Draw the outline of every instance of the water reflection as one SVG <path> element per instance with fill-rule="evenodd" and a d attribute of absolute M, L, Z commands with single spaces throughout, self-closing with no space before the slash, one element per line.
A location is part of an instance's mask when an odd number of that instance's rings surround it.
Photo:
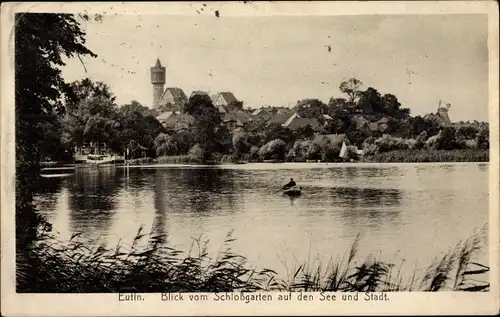
<path fill-rule="evenodd" d="M 77 232 L 83 230 L 87 232 L 94 232 L 100 234 L 106 234 L 112 225 L 111 220 L 116 211 L 116 205 L 115 194 L 119 188 L 119 175 L 117 175 L 116 168 L 112 167 L 100 167 L 98 168 L 84 168 L 76 170 L 74 182 L 69 187 L 69 198 L 68 196 L 70 210 L 69 217 L 69 225 L 72 231 Z"/>
<path fill-rule="evenodd" d="M 68 236 L 75 232 L 82 232 L 93 239 L 100 236 L 131 241 L 142 223 L 147 231 L 154 222 L 154 234 L 168 236 L 168 244 L 185 251 L 189 249 L 193 236 L 206 235 L 217 249 L 228 231 L 234 229 L 236 240 L 233 251 L 249 256 L 253 264 L 261 264 L 271 268 L 279 268 L 281 264 L 273 262 L 277 254 L 283 254 L 284 250 L 307 254 L 311 241 L 318 252 L 326 252 L 334 246 L 341 253 L 359 232 L 370 238 L 363 242 L 368 251 L 379 250 L 389 253 L 398 250 L 409 250 L 405 257 L 425 258 L 429 252 L 428 246 L 445 249 L 464 238 L 463 234 L 483 225 L 488 218 L 488 165 L 456 165 L 450 169 L 449 164 L 440 166 L 422 164 L 384 167 L 336 166 L 326 169 L 250 169 L 242 170 L 214 168 L 126 168 L 77 170 L 73 178 L 45 180 L 38 193 L 48 204 L 42 210 L 51 215 L 59 215 L 54 223 L 68 229 Z M 280 187 L 293 176 L 304 190 L 301 197 L 283 197 Z M 440 239 L 435 239 L 434 232 L 440 232 Z"/>
<path fill-rule="evenodd" d="M 333 197 L 335 202 L 341 207 L 348 208 L 370 207 L 392 206 L 399 205 L 402 195 L 401 191 L 397 189 L 358 188 L 356 187 L 334 187 L 329 190 L 329 194 Z"/>
<path fill-rule="evenodd" d="M 68 186 L 66 178 L 60 178 L 56 177 L 54 178 L 41 178 L 37 184 L 36 192 L 37 194 L 35 198 L 36 203 L 40 209 L 45 210 L 53 210 L 57 204 L 57 200 L 53 198 L 56 194 L 61 192 L 62 188 Z"/>
<path fill-rule="evenodd" d="M 167 204 L 165 200 L 165 182 L 162 171 L 158 170 L 154 174 L 155 179 L 154 186 L 154 200 L 155 216 L 153 230 L 154 234 L 158 235 L 161 243 L 165 243 L 168 238 L 166 230 L 165 230 L 167 225 L 166 222 Z"/>

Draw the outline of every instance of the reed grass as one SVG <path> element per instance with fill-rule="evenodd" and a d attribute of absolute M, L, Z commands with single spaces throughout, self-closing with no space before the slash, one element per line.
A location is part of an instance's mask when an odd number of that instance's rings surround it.
<path fill-rule="evenodd" d="M 405 150 L 397 150 L 379 153 L 363 157 L 362 161 L 373 162 L 383 162 L 392 163 L 401 162 L 405 163 L 416 162 L 489 162 L 489 150 L 477 149 L 466 149 L 444 150 L 416 149 L 407 149 Z"/>
<path fill-rule="evenodd" d="M 474 257 L 483 246 L 486 236 L 484 230 L 459 243 L 447 254 L 435 260 L 422 277 L 418 278 L 416 269 L 407 280 L 402 279 L 404 267 L 402 263 L 398 266 L 375 259 L 357 263 L 355 259 L 360 241 L 359 235 L 353 242 L 350 249 L 342 258 L 314 264 L 309 260 L 302 263 L 296 261 L 294 267 L 287 268 L 287 276 L 281 276 L 271 269 L 253 269 L 244 256 L 236 254 L 231 250 L 232 232 L 227 234 L 223 247 L 215 258 L 210 258 L 207 252 L 208 240 L 198 236 L 187 253 L 167 247 L 164 242 L 164 236 L 156 234 L 154 229 L 149 233 L 144 233 L 144 228 L 140 227 L 131 245 L 120 243 L 110 250 L 97 242 L 90 243 L 78 234 L 74 234 L 68 242 L 59 241 L 46 232 L 39 241 L 26 252 L 20 254 L 17 260 L 17 293 L 59 293 L 174 292 L 287 291 L 426 291 L 489 291 L 487 279 L 488 266 L 474 261 Z"/>
<path fill-rule="evenodd" d="M 161 156 L 157 158 L 157 163 L 164 164 L 198 164 L 198 161 L 192 158 L 188 155 L 175 155 L 173 156 Z"/>

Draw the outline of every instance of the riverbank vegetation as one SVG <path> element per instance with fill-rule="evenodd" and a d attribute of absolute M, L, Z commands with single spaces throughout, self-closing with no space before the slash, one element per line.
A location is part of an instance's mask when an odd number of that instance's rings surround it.
<path fill-rule="evenodd" d="M 365 157 L 360 161 L 365 162 L 396 163 L 413 163 L 436 162 L 489 162 L 489 150 L 473 150 L 469 149 L 455 150 L 436 150 L 414 149 L 408 149 L 406 150 L 397 150 L 373 154 Z"/>
<path fill-rule="evenodd" d="M 130 245 L 120 244 L 115 248 L 109 249 L 98 243 L 90 244 L 78 234 L 74 234 L 69 242 L 59 242 L 45 232 L 40 239 L 18 262 L 17 279 L 17 292 L 70 293 L 109 292 L 195 292 L 266 291 L 360 291 L 364 292 L 387 291 L 489 291 L 488 275 L 489 266 L 475 262 L 477 253 L 487 247 L 485 230 L 481 231 L 450 249 L 448 253 L 436 258 L 430 266 L 423 270 L 408 267 L 404 262 L 388 263 L 373 257 L 369 260 L 359 261 L 357 253 L 361 240 L 357 237 L 345 255 L 322 262 L 296 262 L 285 269 L 287 274 L 281 275 L 270 269 L 254 269 L 244 256 L 235 253 L 231 250 L 232 234 L 228 234 L 221 252 L 212 259 L 207 252 L 208 240 L 194 239 L 190 250 L 186 253 L 170 248 L 164 244 L 165 237 L 154 232 L 146 233 L 141 227 Z"/>

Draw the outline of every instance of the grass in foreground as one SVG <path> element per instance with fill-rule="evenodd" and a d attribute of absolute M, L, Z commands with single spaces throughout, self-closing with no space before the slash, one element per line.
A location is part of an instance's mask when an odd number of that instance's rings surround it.
<path fill-rule="evenodd" d="M 79 234 L 74 234 L 68 244 L 58 241 L 46 234 L 34 247 L 17 259 L 17 292 L 23 293 L 40 292 L 46 293 L 147 292 L 188 292 L 275 291 L 467 291 L 489 291 L 489 283 L 483 281 L 489 270 L 488 266 L 473 262 L 473 256 L 481 249 L 486 238 L 484 230 L 455 246 L 450 252 L 434 262 L 422 277 L 416 277 L 416 270 L 408 281 L 402 279 L 403 265 L 398 266 L 375 259 L 358 263 L 354 262 L 359 242 L 359 236 L 354 242 L 344 258 L 330 261 L 325 264 L 296 263 L 295 267 L 288 269 L 288 277 L 282 277 L 270 269 L 257 270 L 250 268 L 245 257 L 232 252 L 228 245 L 234 240 L 228 233 L 223 249 L 214 260 L 207 255 L 207 241 L 195 239 L 190 250 L 186 254 L 163 245 L 164 237 L 150 233 L 146 234 L 141 226 L 131 246 L 118 245 L 113 251 L 97 244 L 89 247 L 88 241 L 84 241 Z"/>

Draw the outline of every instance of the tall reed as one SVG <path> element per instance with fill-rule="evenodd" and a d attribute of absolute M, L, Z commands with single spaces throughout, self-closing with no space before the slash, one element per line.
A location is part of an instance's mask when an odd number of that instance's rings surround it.
<path fill-rule="evenodd" d="M 416 269 L 403 280 L 404 266 L 381 261 L 376 258 L 358 263 L 355 261 L 360 241 L 359 235 L 353 242 L 350 249 L 343 257 L 314 263 L 309 259 L 301 263 L 296 261 L 295 266 L 288 269 L 286 278 L 270 269 L 257 270 L 251 267 L 245 257 L 231 251 L 230 244 L 234 239 L 231 231 L 227 235 L 222 248 L 215 258 L 211 258 L 207 252 L 208 240 L 199 237 L 194 239 L 190 249 L 185 253 L 168 247 L 165 242 L 165 236 L 157 234 L 155 228 L 146 233 L 141 225 L 131 244 L 120 243 L 112 250 L 97 241 L 90 242 L 79 234 L 74 234 L 68 242 L 59 241 L 47 233 L 27 252 L 17 260 L 17 292 L 67 293 L 120 292 L 186 292 L 275 291 L 439 291 L 447 290 L 460 291 L 489 291 L 488 275 L 489 267 L 474 260 L 474 256 L 483 248 L 486 234 L 484 230 L 474 234 L 471 238 L 459 243 L 446 254 L 426 269 L 424 276 L 418 278 Z"/>
<path fill-rule="evenodd" d="M 401 162 L 405 163 L 414 162 L 489 162 L 489 150 L 473 149 L 440 150 L 418 149 L 420 150 L 412 149 L 408 149 L 406 150 L 398 150 L 373 154 L 374 155 L 365 156 L 361 161 L 374 162 L 385 162 L 392 163 Z"/>

